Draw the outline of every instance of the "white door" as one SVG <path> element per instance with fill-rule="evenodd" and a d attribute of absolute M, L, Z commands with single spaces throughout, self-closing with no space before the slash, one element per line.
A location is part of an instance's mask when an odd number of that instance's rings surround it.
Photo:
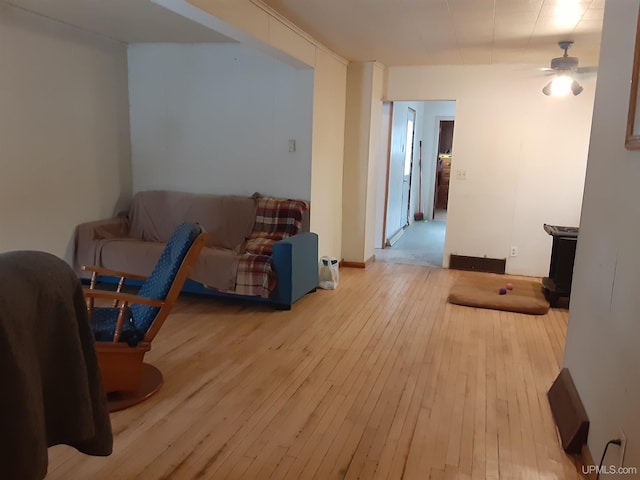
<path fill-rule="evenodd" d="M 385 244 L 390 245 L 401 235 L 403 230 L 407 225 L 411 199 L 411 175 L 413 155 L 412 154 L 414 139 L 416 115 L 416 110 L 405 106 L 393 109 L 392 122 L 387 174 L 387 194 L 386 203 L 387 207 L 385 229 Z"/>

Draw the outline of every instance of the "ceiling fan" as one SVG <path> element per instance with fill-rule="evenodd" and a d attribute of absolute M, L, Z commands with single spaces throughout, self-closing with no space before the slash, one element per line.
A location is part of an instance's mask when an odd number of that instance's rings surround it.
<path fill-rule="evenodd" d="M 576 57 L 568 56 L 568 49 L 573 45 L 574 41 L 561 41 L 557 43 L 564 52 L 563 56 L 554 58 L 551 61 L 550 68 L 543 69 L 555 75 L 554 79 L 543 88 L 543 93 L 548 96 L 562 96 L 567 95 L 570 91 L 574 95 L 578 95 L 583 91 L 583 87 L 574 79 L 575 74 L 592 73 L 597 71 L 597 67 L 579 67 L 579 59 Z"/>

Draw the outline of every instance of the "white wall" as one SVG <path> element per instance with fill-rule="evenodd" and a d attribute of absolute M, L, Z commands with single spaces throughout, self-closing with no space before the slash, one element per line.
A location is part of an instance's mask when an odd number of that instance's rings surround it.
<path fill-rule="evenodd" d="M 313 72 L 310 68 L 296 69 L 255 50 L 236 44 L 138 44 L 129 46 L 129 92 L 131 108 L 131 135 L 134 191 L 154 189 L 168 189 L 206 193 L 250 195 L 255 192 L 282 197 L 310 199 L 311 177 L 311 132 L 313 85 Z M 296 140 L 296 152 L 288 152 L 289 139 Z"/>
<path fill-rule="evenodd" d="M 0 3 L 0 170 L 0 251 L 27 249 L 44 250 L 70 260 L 74 227 L 80 222 L 109 217 L 127 206 L 131 195 L 131 177 L 128 115 L 126 46 L 89 34 Z"/>
<path fill-rule="evenodd" d="M 640 255 L 637 248 L 640 228 L 640 151 L 627 151 L 624 146 L 633 55 L 639 0 L 607 1 L 606 6 L 599 73 L 580 227 L 574 271 L 571 304 L 564 363 L 569 369 L 590 420 L 589 448 L 596 461 L 600 458 L 606 442 L 618 436 L 618 428 L 622 427 L 627 437 L 625 465 L 640 468 L 640 418 L 637 413 L 640 402 L 640 384 L 637 379 L 640 368 L 640 350 L 637 345 L 640 334 Z M 616 447 L 612 446 L 604 464 L 616 463 Z M 600 478 L 623 478 L 604 475 Z"/>
<path fill-rule="evenodd" d="M 371 97 L 372 93 L 371 76 L 373 66 L 369 63 L 350 63 L 347 69 L 347 88 L 345 116 L 345 145 L 342 188 L 343 194 L 342 217 L 342 257 L 349 261 L 363 261 L 364 251 L 364 232 L 366 224 L 365 205 L 367 186 L 369 132 L 368 123 L 371 113 Z"/>
<path fill-rule="evenodd" d="M 365 210 L 366 220 L 363 261 L 368 261 L 375 258 L 374 253 L 375 243 L 376 223 L 377 195 L 376 188 L 379 177 L 384 175 L 385 169 L 379 169 L 377 159 L 382 141 L 379 135 L 379 130 L 382 117 L 382 100 L 384 89 L 384 77 L 386 68 L 381 64 L 373 62 L 372 78 L 371 113 L 369 119 L 368 149 L 369 153 L 368 157 L 366 206 Z"/>
<path fill-rule="evenodd" d="M 387 171 L 391 132 L 392 106 L 392 102 L 383 102 L 381 110 L 381 120 L 379 128 L 380 133 L 379 136 L 380 140 L 376 159 L 378 175 L 376 181 L 376 214 L 374 240 L 374 248 L 383 248 L 385 223 L 386 219 L 385 211 L 386 205 Z"/>
<path fill-rule="evenodd" d="M 375 228 L 376 202 L 376 186 L 378 175 L 377 160 L 380 142 L 379 131 L 382 112 L 383 66 L 374 62 L 350 64 L 348 68 L 347 86 L 345 143 L 343 185 L 343 218 L 342 233 L 343 257 L 346 261 L 364 263 L 373 257 Z"/>
<path fill-rule="evenodd" d="M 342 258 L 342 238 L 343 172 L 345 117 L 347 67 L 323 50 L 317 49 L 314 73 L 313 128 L 311 200 L 312 205 L 311 230 L 319 234 L 319 255 Z"/>
<path fill-rule="evenodd" d="M 386 100 L 456 100 L 456 121 L 445 248 L 445 267 L 450 253 L 482 257 L 507 258 L 507 273 L 540 276 L 548 274 L 551 240 L 543 229 L 543 224 L 578 225 L 591 121 L 595 80 L 581 80 L 585 91 L 577 97 L 555 98 L 543 96 L 541 90 L 549 78 L 539 75 L 534 66 L 494 66 L 407 67 L 389 67 Z M 519 246 L 519 257 L 508 258 L 510 245 Z M 458 180 L 455 173 L 457 169 L 467 170 L 467 180 Z"/>
<path fill-rule="evenodd" d="M 346 82 L 346 60 L 329 50 L 264 4 L 250 0 L 188 0 L 156 0 L 161 4 L 194 20 L 216 28 L 229 37 L 259 49 L 294 66 L 305 65 L 313 67 L 313 100 L 311 204 L 311 230 L 319 234 L 319 254 L 341 258 L 342 243 L 342 179 L 343 171 Z"/>

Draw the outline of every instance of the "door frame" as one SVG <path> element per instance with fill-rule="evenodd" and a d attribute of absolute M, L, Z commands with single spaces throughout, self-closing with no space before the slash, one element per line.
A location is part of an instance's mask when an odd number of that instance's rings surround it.
<path fill-rule="evenodd" d="M 406 214 L 405 224 L 403 228 L 410 225 L 411 211 L 411 196 L 413 175 L 415 144 L 415 138 L 417 115 L 417 111 L 411 107 L 407 107 L 407 112 L 406 129 L 407 133 L 405 136 L 405 162 L 404 167 L 406 171 L 406 156 L 409 155 L 410 161 L 408 179 L 406 183 L 408 183 L 407 191 Z M 410 151 L 409 153 L 408 134 L 408 129 L 410 118 L 412 116 L 412 127 Z M 404 178 L 407 175 L 403 175 L 403 184 L 405 183 Z M 404 185 L 403 187 L 403 196 L 404 194 Z"/>
<path fill-rule="evenodd" d="M 394 106 L 394 101 L 388 102 L 390 106 L 389 115 L 389 121 L 387 134 L 386 165 L 386 169 L 384 187 L 384 200 L 382 224 L 382 232 L 381 247 L 386 249 L 386 243 L 387 235 L 386 237 L 387 219 L 388 207 L 389 185 L 391 154 L 392 144 L 391 146 Z"/>

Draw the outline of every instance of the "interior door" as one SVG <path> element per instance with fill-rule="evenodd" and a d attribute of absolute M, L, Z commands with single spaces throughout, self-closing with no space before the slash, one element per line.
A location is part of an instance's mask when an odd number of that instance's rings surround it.
<path fill-rule="evenodd" d="M 411 184 L 413 165 L 414 137 L 415 129 L 416 111 L 408 107 L 406 129 L 406 141 L 404 147 L 404 166 L 402 191 L 403 225 L 405 226 L 409 225 L 411 212 Z"/>
<path fill-rule="evenodd" d="M 434 204 L 434 209 L 443 210 L 447 210 L 448 206 L 448 196 L 451 167 L 451 156 L 454 124 L 454 120 L 441 120 L 439 127 L 440 131 L 439 138 L 437 166 L 436 176 L 437 182 L 437 195 Z"/>

